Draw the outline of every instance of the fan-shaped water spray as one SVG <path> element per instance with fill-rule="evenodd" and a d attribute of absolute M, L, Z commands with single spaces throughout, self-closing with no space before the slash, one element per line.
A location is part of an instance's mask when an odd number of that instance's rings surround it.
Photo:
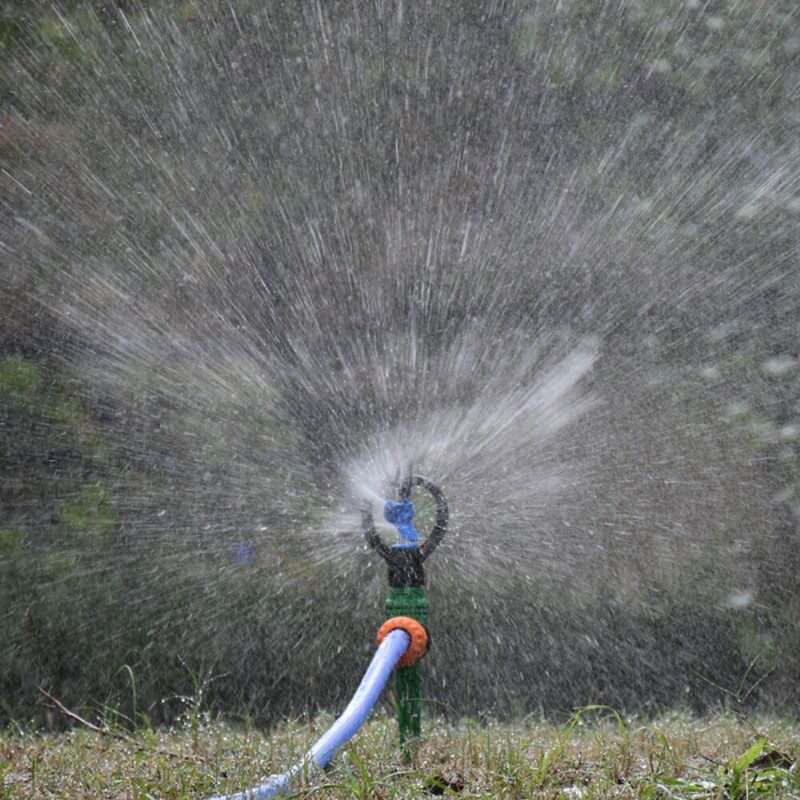
<path fill-rule="evenodd" d="M 218 706 L 263 717 L 335 703 L 347 695 L 323 676 L 358 673 L 368 646 L 355 631 L 375 628 L 383 578 L 359 533 L 358 509 L 412 467 L 447 487 L 453 528 L 430 575 L 436 613 L 473 635 L 438 642 L 429 667 L 430 700 L 458 711 L 573 706 L 581 702 L 702 704 L 717 697 L 698 672 L 726 681 L 765 649 L 780 669 L 765 690 L 777 699 L 790 692 L 796 621 L 798 253 L 797 16 L 793 4 L 499 3 L 287 4 L 216 0 L 207 4 L 52 4 L 10 26 L 3 55 L 0 377 L 9 500 L 0 514 L 9 654 L 3 690 L 32 702 L 34 684 L 46 682 L 69 700 L 127 695 L 117 668 L 131 663 L 149 702 L 171 695 L 188 673 L 225 675 L 209 688 Z M 178 710 L 168 702 L 149 711 L 172 719 Z"/>

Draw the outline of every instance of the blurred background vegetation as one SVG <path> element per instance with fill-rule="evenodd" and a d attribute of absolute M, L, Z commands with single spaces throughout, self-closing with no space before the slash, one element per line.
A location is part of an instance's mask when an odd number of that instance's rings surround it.
<path fill-rule="evenodd" d="M 623 364 L 633 351 L 655 369 L 657 387 L 608 387 L 616 412 L 604 418 L 611 481 L 628 482 L 627 506 L 684 520 L 685 540 L 642 555 L 611 534 L 590 554 L 585 531 L 573 532 L 592 568 L 499 581 L 483 596 L 442 569 L 430 586 L 432 608 L 462 640 L 429 666 L 429 701 L 450 714 L 516 713 L 602 703 L 634 710 L 678 705 L 698 710 L 729 698 L 719 689 L 758 686 L 747 701 L 792 712 L 800 699 L 800 461 L 798 215 L 800 20 L 793 2 L 469 2 L 400 5 L 379 3 L 361 13 L 350 3 L 233 2 L 139 2 L 135 0 L 60 0 L 54 3 L 0 2 L 0 155 L 3 171 L 0 349 L 0 721 L 50 721 L 36 693 L 42 685 L 66 703 L 169 723 L 184 711 L 180 698 L 213 676 L 204 697 L 210 708 L 263 721 L 341 703 L 366 660 L 383 590 L 364 555 L 348 576 L 306 560 L 311 545 L 294 534 L 315 520 L 338 453 L 358 422 L 359 404 L 319 384 L 304 392 L 276 354 L 269 383 L 242 384 L 234 406 L 225 388 L 206 391 L 215 363 L 180 362 L 168 370 L 136 361 L 114 392 L 82 367 L 86 361 L 103 366 L 101 341 L 65 323 L 71 281 L 101 261 L 125 263 L 134 236 L 138 258 L 165 265 L 157 280 L 131 285 L 140 298 L 162 296 L 175 328 L 233 289 L 209 281 L 195 253 L 192 288 L 163 278 L 193 251 L 176 240 L 168 210 L 152 202 L 164 185 L 210 225 L 226 259 L 238 256 L 237 230 L 261 230 L 262 274 L 276 294 L 291 299 L 296 252 L 276 231 L 301 229 L 311 207 L 334 250 L 353 231 L 356 282 L 369 280 L 373 260 L 390 262 L 367 210 L 375 194 L 401 217 L 417 202 L 423 215 L 451 194 L 503 233 L 503 208 L 492 209 L 481 165 L 492 164 L 502 135 L 529 191 L 577 174 L 576 224 L 598 234 L 573 259 L 569 237 L 517 232 L 516 249 L 541 255 L 507 310 L 509 318 L 573 331 L 603 337 L 607 364 Z M 332 343 L 384 321 L 363 318 L 355 288 L 351 307 L 316 309 L 331 338 L 309 344 L 328 364 Z M 252 560 L 236 531 L 253 529 L 253 511 L 241 497 L 263 496 L 258 522 L 286 535 L 278 551 Z M 697 535 L 691 520 L 709 521 L 701 500 L 667 484 L 684 470 L 726 501 L 727 515 Z M 439 341 L 463 312 L 455 266 L 443 265 Z M 690 270 L 704 291 L 666 303 L 664 262 Z M 287 302 L 275 304 L 271 320 L 288 342 L 303 333 Z M 452 131 L 469 131 L 471 152 L 457 179 L 439 167 L 461 151 Z M 712 433 L 719 459 L 704 472 L 705 449 L 693 454 L 694 425 Z M 293 140 L 314 134 L 321 156 L 311 163 L 293 156 Z M 654 417 L 636 437 L 613 429 L 621 409 L 634 418 Z M 615 510 L 597 497 L 596 537 L 613 527 Z M 341 183 L 339 163 L 357 164 L 365 185 L 352 190 Z M 624 258 L 601 258 L 609 230 L 625 241 Z M 259 442 L 257 470 L 235 460 L 247 440 Z M 89 154 L 97 184 L 75 175 L 75 153 Z M 202 383 L 205 391 L 190 415 L 175 398 Z M 663 474 L 648 459 L 666 440 L 673 447 Z M 349 112 L 340 129 L 321 121 L 327 107 Z M 163 77 L 163 50 L 172 41 L 174 75 Z M 233 126 L 237 142 L 214 138 L 225 122 Z M 331 67 L 328 38 L 348 57 Z M 228 425 L 240 408 L 261 409 L 243 421 Z M 511 85 L 520 89 L 515 107 L 503 100 Z M 675 562 L 672 547 L 692 551 L 692 558 Z M 661 198 L 660 214 L 646 216 L 652 197 Z M 601 322 L 610 307 L 616 324 Z"/>

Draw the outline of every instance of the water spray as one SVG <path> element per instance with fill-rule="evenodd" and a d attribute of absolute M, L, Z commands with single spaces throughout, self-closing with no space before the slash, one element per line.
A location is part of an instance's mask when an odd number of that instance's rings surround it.
<path fill-rule="evenodd" d="M 351 701 L 333 724 L 294 766 L 283 773 L 271 776 L 265 783 L 232 795 L 221 795 L 210 800 L 259 800 L 263 798 L 284 796 L 292 792 L 292 783 L 319 771 L 330 762 L 337 750 L 354 736 L 372 710 L 392 671 L 396 672 L 397 709 L 401 749 L 421 734 L 422 674 L 420 661 L 430 649 L 430 639 L 426 626 L 428 601 L 424 593 L 425 578 L 423 564 L 439 544 L 446 531 L 449 511 L 446 499 L 439 487 L 421 476 L 410 476 L 401 484 L 399 503 L 387 498 L 384 505 L 384 517 L 398 529 L 403 541 L 390 547 L 385 544 L 376 531 L 370 505 L 362 507 L 362 528 L 369 545 L 388 563 L 390 591 L 384 606 L 388 617 L 377 633 L 378 648 Z M 415 511 L 409 495 L 416 486 L 426 489 L 436 501 L 436 516 L 433 528 L 422 545 L 413 522 Z"/>

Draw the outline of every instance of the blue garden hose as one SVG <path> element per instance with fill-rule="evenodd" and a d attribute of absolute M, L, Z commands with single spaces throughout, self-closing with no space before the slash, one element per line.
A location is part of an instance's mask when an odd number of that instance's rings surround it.
<path fill-rule="evenodd" d="M 409 648 L 412 638 L 403 628 L 395 628 L 384 637 L 351 701 L 329 729 L 310 749 L 301 760 L 284 773 L 272 776 L 263 784 L 232 795 L 220 795 L 209 800 L 258 800 L 262 798 L 286 796 L 291 790 L 290 785 L 294 777 L 324 768 L 339 748 L 353 737 L 368 716 L 398 662 Z"/>

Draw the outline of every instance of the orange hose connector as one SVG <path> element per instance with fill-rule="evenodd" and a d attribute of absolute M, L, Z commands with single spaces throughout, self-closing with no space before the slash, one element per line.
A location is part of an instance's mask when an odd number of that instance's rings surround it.
<path fill-rule="evenodd" d="M 413 618 L 404 616 L 397 616 L 386 621 L 379 630 L 377 636 L 377 644 L 380 645 L 384 638 L 393 630 L 402 629 L 410 636 L 411 641 L 406 651 L 397 663 L 397 667 L 410 667 L 417 663 L 430 649 L 430 640 L 426 627 Z"/>

